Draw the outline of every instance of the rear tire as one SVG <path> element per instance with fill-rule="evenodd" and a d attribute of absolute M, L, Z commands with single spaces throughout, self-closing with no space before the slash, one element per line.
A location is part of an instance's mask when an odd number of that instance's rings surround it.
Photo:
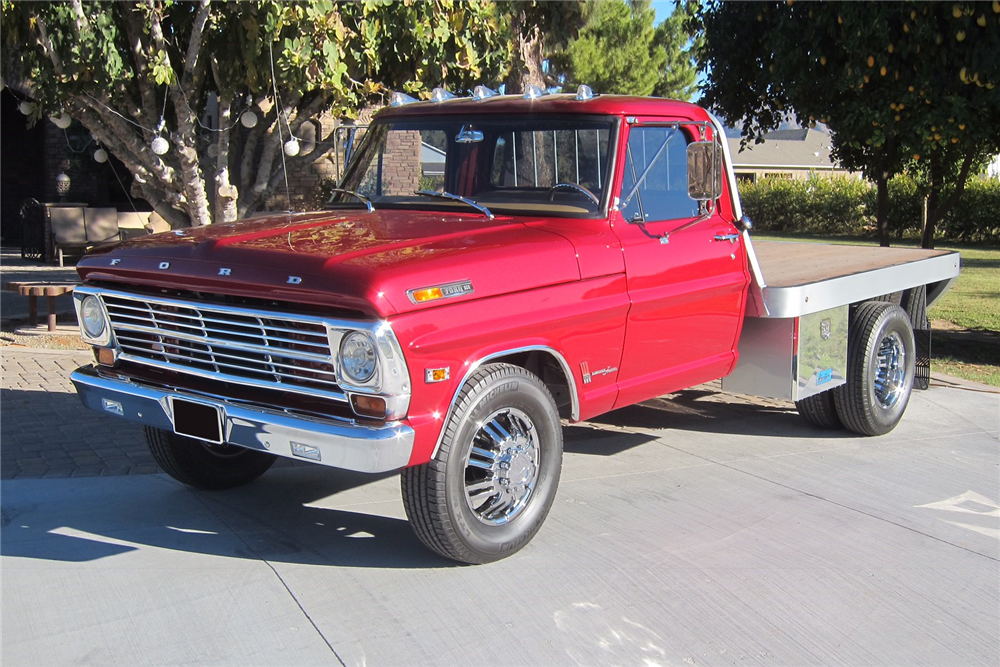
<path fill-rule="evenodd" d="M 870 301 L 858 306 L 852 318 L 848 346 L 848 382 L 834 390 L 836 410 L 843 425 L 850 430 L 863 435 L 880 435 L 890 432 L 900 420 L 906 408 L 913 387 L 915 364 L 915 342 L 911 324 L 905 311 L 892 303 Z"/>
<path fill-rule="evenodd" d="M 547 387 L 534 375 L 520 367 L 504 364 L 491 364 L 477 371 L 461 390 L 436 456 L 430 462 L 405 469 L 401 475 L 401 490 L 407 516 L 418 538 L 433 551 L 456 561 L 473 564 L 490 562 L 509 556 L 525 546 L 540 528 L 553 503 L 561 470 L 562 434 L 557 407 Z"/>
<path fill-rule="evenodd" d="M 802 400 L 794 402 L 801 417 L 815 427 L 823 429 L 842 429 L 843 425 L 837 413 L 834 396 L 834 390 L 829 390 L 810 396 Z"/>
<path fill-rule="evenodd" d="M 269 469 L 277 457 L 273 455 L 233 445 L 216 445 L 192 438 L 178 435 L 172 432 L 146 426 L 144 430 L 147 442 L 154 458 L 162 469 L 173 478 L 192 487 L 209 490 L 221 490 L 241 486 L 256 479 Z"/>

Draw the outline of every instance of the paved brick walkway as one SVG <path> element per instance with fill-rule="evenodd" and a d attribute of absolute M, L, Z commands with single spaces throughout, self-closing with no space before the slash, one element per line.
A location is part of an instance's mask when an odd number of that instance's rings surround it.
<path fill-rule="evenodd" d="M 90 351 L 53 351 L 4 346 L 0 348 L 0 478 L 78 477 L 154 473 L 158 468 L 149 453 L 140 426 L 104 416 L 83 407 L 69 379 L 70 372 L 91 359 Z"/>

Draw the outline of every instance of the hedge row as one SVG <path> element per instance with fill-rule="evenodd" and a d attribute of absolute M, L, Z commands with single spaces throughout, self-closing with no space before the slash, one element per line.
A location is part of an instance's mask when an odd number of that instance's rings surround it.
<path fill-rule="evenodd" d="M 830 235 L 876 236 L 876 188 L 867 181 L 848 177 L 829 178 L 815 176 L 804 180 L 781 178 L 766 178 L 754 183 L 742 182 L 739 189 L 744 210 L 754 222 L 757 230 Z M 936 239 L 961 242 L 980 242 L 1000 245 L 1000 179 L 970 179 L 959 202 L 936 226 Z M 920 237 L 922 201 L 916 182 L 907 176 L 900 176 L 889 181 L 889 230 L 895 238 Z"/>

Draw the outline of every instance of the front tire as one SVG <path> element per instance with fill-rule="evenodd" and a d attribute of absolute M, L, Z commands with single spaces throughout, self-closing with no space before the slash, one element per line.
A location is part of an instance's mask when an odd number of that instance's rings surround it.
<path fill-rule="evenodd" d="M 492 363 L 476 372 L 462 389 L 436 456 L 428 463 L 404 469 L 401 476 L 401 489 L 407 516 L 418 538 L 433 551 L 453 560 L 473 564 L 491 562 L 513 554 L 527 544 L 541 526 L 553 503 L 561 470 L 562 454 L 562 433 L 558 413 L 553 397 L 539 378 L 519 366 Z"/>
<path fill-rule="evenodd" d="M 162 469 L 173 478 L 187 485 L 206 490 L 221 490 L 241 486 L 256 479 L 269 469 L 277 457 L 273 455 L 233 445 L 216 445 L 176 434 L 172 432 L 148 426 L 144 428 L 146 439 L 153 457 Z"/>
<path fill-rule="evenodd" d="M 912 327 L 906 312 L 891 303 L 870 301 L 859 305 L 852 318 L 848 347 L 848 382 L 834 391 L 837 414 L 846 428 L 862 435 L 880 435 L 890 432 L 900 420 L 906 408 L 913 387 L 915 364 L 915 345 Z"/>

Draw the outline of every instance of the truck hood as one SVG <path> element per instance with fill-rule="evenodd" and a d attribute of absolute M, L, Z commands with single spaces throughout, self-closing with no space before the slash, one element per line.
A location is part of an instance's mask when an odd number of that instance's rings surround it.
<path fill-rule="evenodd" d="M 368 316 L 381 317 L 467 300 L 527 290 L 580 279 L 580 272 L 573 245 L 563 237 L 525 224 L 533 221 L 525 218 L 498 217 L 490 221 L 482 216 L 439 212 L 385 210 L 372 212 L 351 211 L 277 215 L 240 222 L 164 232 L 96 250 L 78 262 L 78 271 L 83 281 L 130 284 L 271 299 L 360 311 Z M 468 281 L 473 286 L 452 297 L 415 305 L 407 295 L 408 290 Z"/>

